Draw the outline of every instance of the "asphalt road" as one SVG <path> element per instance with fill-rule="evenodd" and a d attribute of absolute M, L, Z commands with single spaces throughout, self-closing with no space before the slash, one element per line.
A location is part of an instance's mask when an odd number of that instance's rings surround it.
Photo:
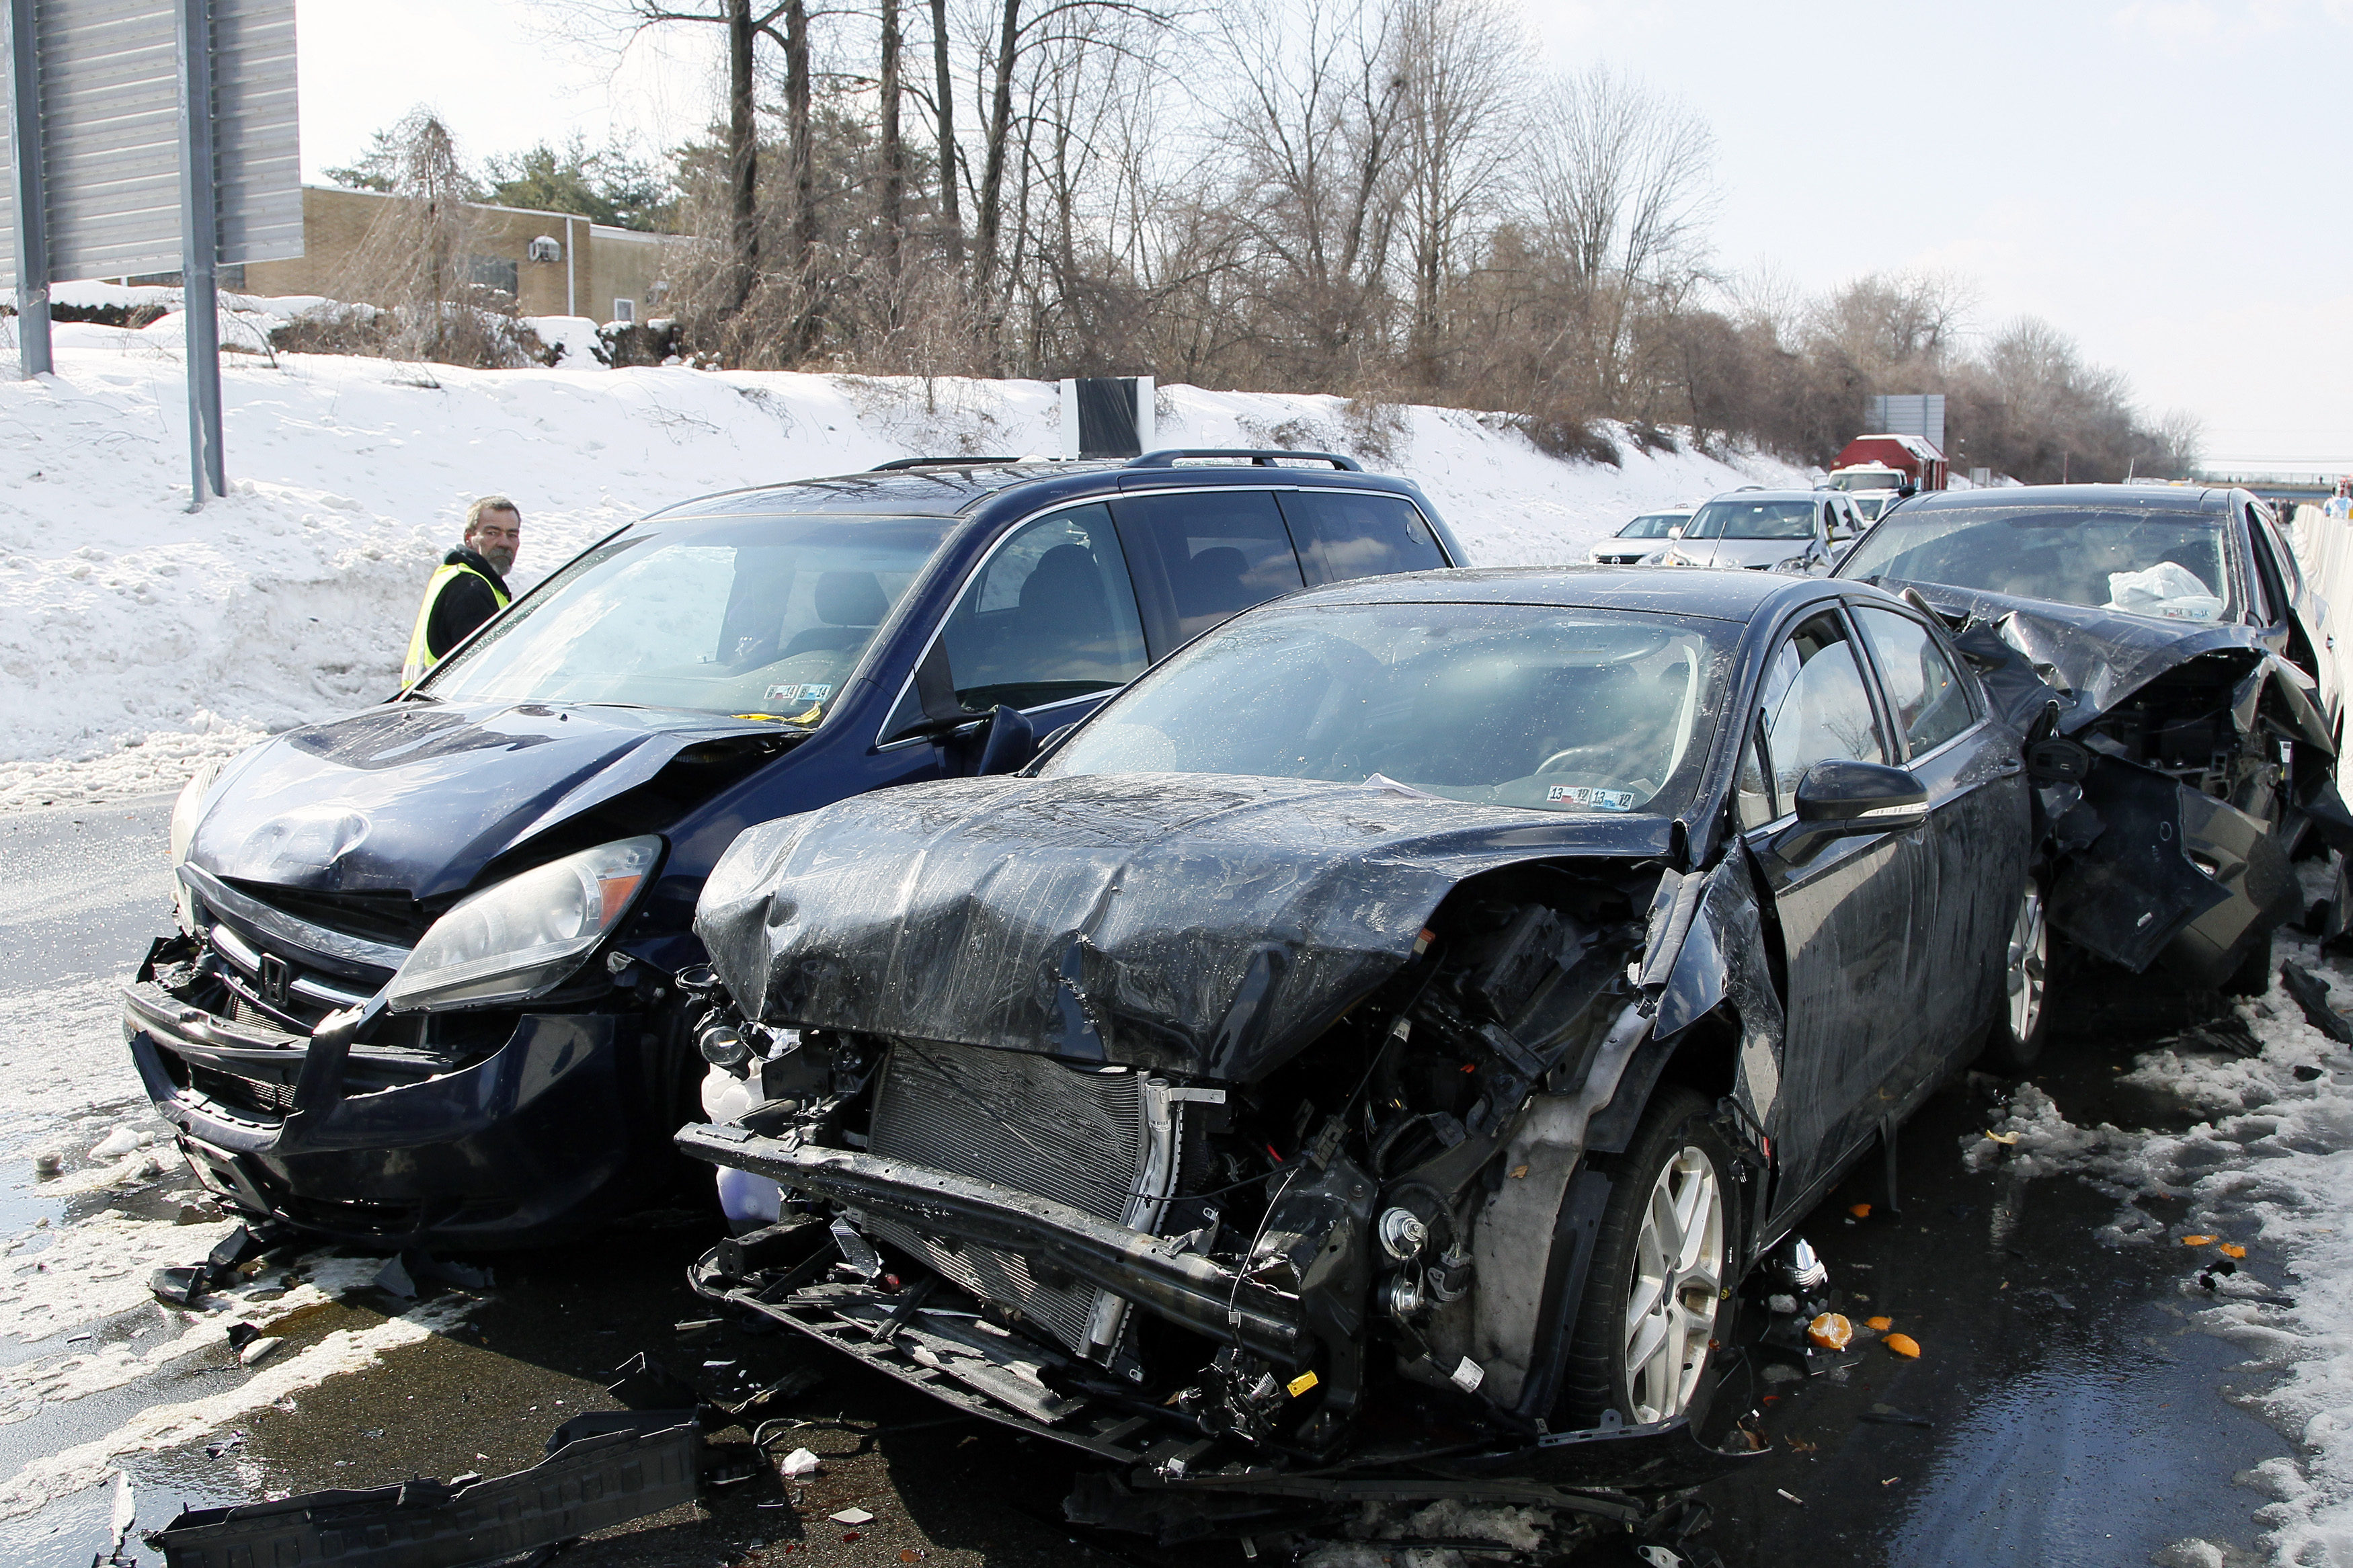
<path fill-rule="evenodd" d="M 1243 1560 L 1229 1543 L 1163 1553 L 1115 1538 L 1076 1539 L 1058 1517 L 1074 1467 L 1060 1451 L 965 1419 L 785 1333 L 679 1327 L 706 1317 L 683 1284 L 683 1267 L 717 1232 L 705 1215 L 673 1212 L 572 1251 L 506 1258 L 479 1299 L 443 1297 L 435 1331 L 386 1340 L 371 1362 L 206 1425 L 200 1415 L 159 1430 L 153 1412 L 260 1387 L 220 1342 L 106 1390 L 29 1399 L 5 1380 L 94 1345 L 153 1343 L 188 1321 L 145 1301 L 82 1325 L 87 1339 L 0 1338 L 0 1471 L 21 1474 L 0 1496 L 0 1562 L 80 1566 L 107 1547 L 111 1480 L 63 1481 L 27 1500 L 22 1476 L 43 1457 L 122 1441 L 143 1529 L 162 1524 L 177 1506 L 527 1466 L 568 1415 L 612 1406 L 611 1369 L 641 1351 L 724 1398 L 805 1372 L 823 1381 L 763 1411 L 825 1460 L 823 1473 L 788 1488 L 767 1470 L 687 1507 L 582 1543 L 564 1562 L 600 1564 L 1209 1563 Z M 2190 1327 L 2192 1265 L 2160 1249 L 2101 1244 L 2115 1202 L 2072 1178 L 2023 1183 L 1965 1169 L 1958 1150 L 1989 1118 L 1993 1080 L 1973 1079 L 1942 1092 L 1902 1135 L 1896 1213 L 1873 1159 L 1807 1226 L 1854 1319 L 1884 1313 L 1924 1347 L 1916 1363 L 1864 1344 L 1824 1376 L 1793 1378 L 1778 1357 L 1750 1352 L 1722 1394 L 1772 1446 L 1712 1492 L 1715 1523 L 1702 1539 L 1736 1568 L 1827 1564 L 2141 1563 L 2187 1536 L 2252 1551 L 2259 1498 L 2232 1476 L 2292 1447 L 2232 1398 L 2239 1351 Z M 147 1125 L 111 1007 L 111 984 L 170 922 L 163 843 L 168 799 L 0 818 L 0 1225 L 16 1274 L 37 1268 L 46 1237 L 100 1215 L 150 1239 L 202 1210 L 181 1173 L 64 1196 L 31 1171 L 37 1149 L 76 1151 L 117 1124 Z M 2181 1005 L 2079 992 L 2065 995 L 2041 1081 L 2078 1124 L 2168 1125 L 2185 1114 L 2113 1081 L 2134 1051 L 2184 1026 Z M 368 1342 L 415 1304 L 364 1287 L 286 1324 L 287 1352 Z M 852 1506 L 877 1516 L 853 1531 L 828 1516 Z M 752 1434 L 736 1427 L 716 1437 L 747 1454 Z"/>

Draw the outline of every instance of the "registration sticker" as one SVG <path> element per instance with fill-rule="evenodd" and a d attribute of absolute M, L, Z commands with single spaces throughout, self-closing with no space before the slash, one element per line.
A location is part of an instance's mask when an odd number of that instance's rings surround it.
<path fill-rule="evenodd" d="M 821 702 L 830 696 L 835 688 L 830 684 L 807 683 L 771 685 L 764 695 L 764 701 L 774 704 L 784 704 L 797 701 Z"/>
<path fill-rule="evenodd" d="M 1630 811 L 1636 803 L 1636 796 L 1632 792 L 1589 786 L 1554 785 L 1547 788 L 1546 800 L 1555 804 L 1568 804 L 1594 809 L 1619 812 Z"/>

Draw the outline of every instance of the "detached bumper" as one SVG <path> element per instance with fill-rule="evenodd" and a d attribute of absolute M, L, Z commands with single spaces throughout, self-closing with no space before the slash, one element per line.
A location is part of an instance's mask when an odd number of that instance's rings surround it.
<path fill-rule="evenodd" d="M 598 1196 L 630 1165 L 637 1142 L 627 1121 L 615 1016 L 596 1014 L 524 1015 L 505 1044 L 473 1064 L 450 1070 L 416 1053 L 252 1031 L 182 1003 L 151 981 L 124 987 L 124 1034 L 144 1088 L 201 1180 L 240 1210 L 364 1246 L 515 1246 L 553 1239 L 591 1217 Z"/>

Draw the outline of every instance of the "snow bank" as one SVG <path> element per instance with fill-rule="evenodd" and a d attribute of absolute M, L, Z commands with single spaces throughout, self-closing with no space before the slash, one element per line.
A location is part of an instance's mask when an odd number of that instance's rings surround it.
<path fill-rule="evenodd" d="M 2183 1254 L 2183 1291 L 2200 1328 L 2232 1342 L 2277 1381 L 2253 1406 L 2302 1447 L 2301 1458 L 2274 1458 L 2242 1479 L 2274 1500 L 2256 1513 L 2275 1563 L 2353 1563 L 2353 1053 L 2312 1027 L 2275 980 L 2267 996 L 2238 1005 L 2261 1049 L 2251 1058 L 2177 1044 L 2139 1054 L 2122 1081 L 2170 1095 L 2208 1118 L 2178 1134 L 2075 1126 L 2036 1085 L 2021 1085 L 1989 1133 L 1962 1139 L 1962 1158 L 1974 1168 L 1996 1168 L 2021 1178 L 2073 1173 L 2120 1199 L 2116 1219 L 2102 1234 L 2115 1243 L 2167 1246 Z M 2327 962 L 2283 931 L 2278 949 L 2331 981 L 2337 1000 L 2353 1007 L 2353 969 Z M 2170 1225 L 2145 1210 L 2140 1200 L 2158 1194 L 2189 1200 L 2188 1213 Z M 2229 1258 L 2224 1247 L 2245 1248 L 2242 1261 Z"/>
<path fill-rule="evenodd" d="M 181 325 L 176 310 L 143 329 L 59 324 L 55 377 L 0 383 L 0 807 L 105 799 L 174 787 L 204 760 L 390 693 L 424 577 L 457 536 L 466 502 L 489 491 L 513 496 L 526 518 L 518 585 L 527 585 L 594 537 L 659 506 L 725 488 L 862 468 L 914 453 L 1059 451 L 1059 403 L 1051 384 L 657 369 L 475 372 L 338 356 L 229 353 L 223 363 L 229 496 L 189 514 Z M 1159 436 L 1167 445 L 1324 446 L 1358 451 L 1384 436 L 1388 454 L 1366 465 L 1415 477 L 1484 563 L 1567 562 L 1636 511 L 1754 482 L 1803 482 L 1797 471 L 1767 460 L 1645 452 L 1623 440 L 1623 468 L 1567 464 L 1542 456 L 1500 417 L 1418 406 L 1366 421 L 1338 399 L 1221 393 L 1165 388 Z M 61 296 L 80 303 L 176 305 L 176 291 L 79 284 Z M 259 332 L 319 301 L 237 300 L 230 316 Z M 569 342 L 585 324 L 550 321 L 545 328 Z"/>

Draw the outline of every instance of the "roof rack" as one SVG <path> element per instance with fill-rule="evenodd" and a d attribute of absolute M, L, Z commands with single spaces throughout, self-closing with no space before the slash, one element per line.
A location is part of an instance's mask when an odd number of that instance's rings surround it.
<path fill-rule="evenodd" d="M 1130 459 L 1124 466 L 1129 468 L 1173 468 L 1179 459 L 1198 458 L 1248 459 L 1253 466 L 1274 467 L 1282 461 L 1303 460 L 1327 462 L 1338 470 L 1363 472 L 1360 463 L 1344 455 L 1319 451 L 1282 449 L 1265 450 L 1234 448 L 1171 448 L 1156 450 Z"/>
<path fill-rule="evenodd" d="M 1009 465 L 1033 459 L 1009 456 L 953 456 L 949 457 L 913 457 L 886 461 L 868 470 L 873 472 L 902 471 L 932 467 L 968 467 Z"/>

